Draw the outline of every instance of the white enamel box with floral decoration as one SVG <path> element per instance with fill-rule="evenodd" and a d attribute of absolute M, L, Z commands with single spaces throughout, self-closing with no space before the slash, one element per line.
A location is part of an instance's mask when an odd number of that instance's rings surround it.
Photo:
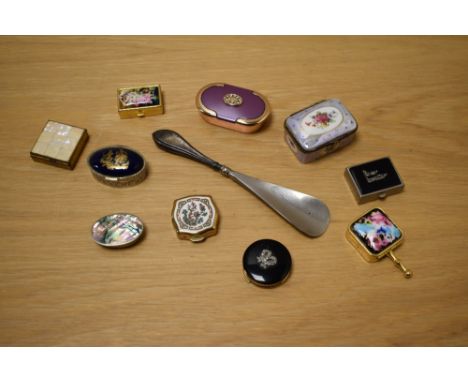
<path fill-rule="evenodd" d="M 348 144 L 353 140 L 358 127 L 358 124 L 348 109 L 338 99 L 331 99 L 318 102 L 287 117 L 284 124 L 285 130 L 285 140 L 293 152 L 300 161 L 304 163 L 311 162 Z"/>

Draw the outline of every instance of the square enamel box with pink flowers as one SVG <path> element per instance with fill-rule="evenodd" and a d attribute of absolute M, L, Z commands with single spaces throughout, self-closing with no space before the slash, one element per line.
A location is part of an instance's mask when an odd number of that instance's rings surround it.
<path fill-rule="evenodd" d="M 287 117 L 284 123 L 285 131 L 285 140 L 300 162 L 306 163 L 313 161 L 348 144 L 354 139 L 358 126 L 357 122 L 348 109 L 338 99 L 329 99 L 314 104 Z"/>
<path fill-rule="evenodd" d="M 117 90 L 117 94 L 118 112 L 121 118 L 125 118 L 142 117 L 163 114 L 164 110 L 161 87 L 156 84 L 152 85 L 148 85 L 128 88 L 121 88 Z"/>

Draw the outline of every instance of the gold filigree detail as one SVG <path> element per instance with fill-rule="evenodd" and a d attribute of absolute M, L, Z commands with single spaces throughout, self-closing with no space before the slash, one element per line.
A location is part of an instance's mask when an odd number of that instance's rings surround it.
<path fill-rule="evenodd" d="M 229 94 L 224 95 L 223 99 L 224 103 L 230 106 L 238 106 L 242 104 L 243 102 L 243 100 L 241 96 L 237 94 L 233 93 L 229 93 Z"/>

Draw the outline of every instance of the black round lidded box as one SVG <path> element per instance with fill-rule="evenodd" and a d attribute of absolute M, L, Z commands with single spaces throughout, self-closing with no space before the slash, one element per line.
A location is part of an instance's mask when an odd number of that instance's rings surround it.
<path fill-rule="evenodd" d="M 249 281 L 258 286 L 265 287 L 273 287 L 284 283 L 288 278 L 290 274 L 292 266 L 292 259 L 288 250 L 283 244 L 275 240 L 267 239 L 263 239 L 254 242 L 246 249 L 243 258 L 243 264 L 244 272 Z"/>

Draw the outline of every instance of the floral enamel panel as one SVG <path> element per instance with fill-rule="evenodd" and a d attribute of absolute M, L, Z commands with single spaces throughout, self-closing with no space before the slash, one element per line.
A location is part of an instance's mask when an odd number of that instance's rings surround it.
<path fill-rule="evenodd" d="M 217 234 L 218 211 L 211 197 L 206 195 L 194 195 L 178 199 L 174 202 L 174 206 L 172 214 L 172 219 L 179 238 L 191 240 L 193 242 L 199 242 L 204 240 L 208 237 Z"/>
<path fill-rule="evenodd" d="M 402 235 L 400 230 L 381 209 L 375 208 L 356 221 L 351 225 L 351 229 L 357 236 L 369 251 L 374 255 L 378 255 L 401 239 Z"/>

